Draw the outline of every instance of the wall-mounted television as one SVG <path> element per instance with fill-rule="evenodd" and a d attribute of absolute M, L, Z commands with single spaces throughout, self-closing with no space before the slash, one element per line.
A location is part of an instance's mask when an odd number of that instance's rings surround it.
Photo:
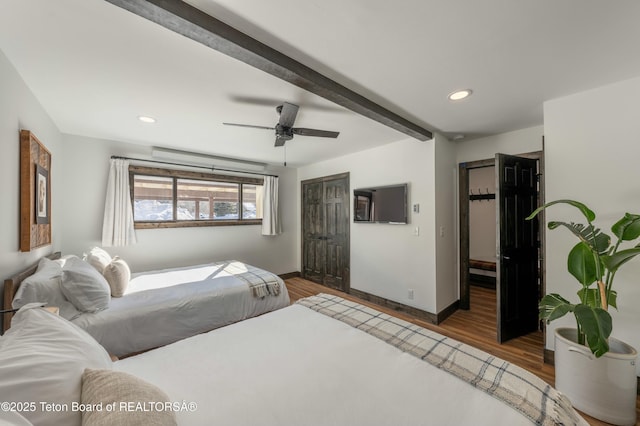
<path fill-rule="evenodd" d="M 354 189 L 354 222 L 404 224 L 408 224 L 408 184 L 403 184 L 365 188 Z"/>

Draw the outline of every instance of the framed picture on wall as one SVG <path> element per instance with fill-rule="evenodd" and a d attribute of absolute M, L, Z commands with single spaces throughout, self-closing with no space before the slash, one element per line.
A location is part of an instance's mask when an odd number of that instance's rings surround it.
<path fill-rule="evenodd" d="M 48 171 L 44 168 L 36 164 L 35 193 L 36 197 L 35 202 L 35 223 L 40 224 L 49 224 L 49 219 L 48 202 L 50 195 L 48 182 L 49 178 Z"/>
<path fill-rule="evenodd" d="M 52 209 L 51 182 L 51 154 L 43 144 L 37 139 L 33 133 L 27 130 L 20 130 L 20 226 L 19 243 L 20 251 L 27 252 L 51 244 Z"/>

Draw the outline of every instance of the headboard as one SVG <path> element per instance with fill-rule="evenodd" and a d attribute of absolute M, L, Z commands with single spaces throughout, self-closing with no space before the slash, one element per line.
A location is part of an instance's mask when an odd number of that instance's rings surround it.
<path fill-rule="evenodd" d="M 15 295 L 23 280 L 35 273 L 38 265 L 37 262 L 26 269 L 5 280 L 4 285 L 3 310 L 12 310 L 12 302 Z M 7 312 L 3 314 L 3 332 L 6 332 L 10 325 L 14 312 Z M 61 256 L 61 252 L 54 252 L 46 257 L 52 260 L 59 259 Z"/>

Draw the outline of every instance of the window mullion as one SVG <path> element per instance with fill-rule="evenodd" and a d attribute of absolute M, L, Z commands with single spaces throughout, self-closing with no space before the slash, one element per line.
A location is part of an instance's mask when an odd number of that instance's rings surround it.
<path fill-rule="evenodd" d="M 239 203 L 238 216 L 238 220 L 243 220 L 244 215 L 243 209 L 244 211 L 243 194 L 243 184 L 240 183 L 239 185 L 238 183 Z"/>
<path fill-rule="evenodd" d="M 172 190 L 173 196 L 173 220 L 177 222 L 178 214 L 177 215 L 178 207 L 178 189 L 177 178 L 173 176 L 172 182 L 173 180 L 173 186 Z"/>

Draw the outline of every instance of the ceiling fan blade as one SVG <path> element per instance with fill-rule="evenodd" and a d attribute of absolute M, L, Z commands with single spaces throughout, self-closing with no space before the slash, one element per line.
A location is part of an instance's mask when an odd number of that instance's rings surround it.
<path fill-rule="evenodd" d="M 273 130 L 276 128 L 272 127 L 263 126 L 253 125 L 244 124 L 232 123 L 226 123 L 225 121 L 224 125 L 236 126 L 240 127 L 244 127 L 262 129 Z"/>
<path fill-rule="evenodd" d="M 290 103 L 284 102 L 280 111 L 280 115 L 279 124 L 286 128 L 291 128 L 295 121 L 298 111 L 299 107 L 296 105 Z"/>
<path fill-rule="evenodd" d="M 303 128 L 294 128 L 290 130 L 292 130 L 293 134 L 304 136 L 315 136 L 320 137 L 337 138 L 340 132 L 322 130 Z"/>

